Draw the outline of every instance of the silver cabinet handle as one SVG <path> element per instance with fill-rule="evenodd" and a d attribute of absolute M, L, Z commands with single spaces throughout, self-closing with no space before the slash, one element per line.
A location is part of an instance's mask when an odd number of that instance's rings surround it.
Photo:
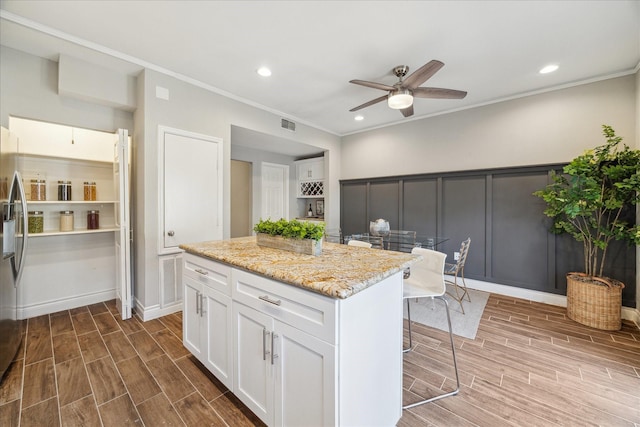
<path fill-rule="evenodd" d="M 176 233 L 172 230 L 171 230 L 167 232 L 167 235 L 171 237 L 173 237 L 175 234 Z"/>
<path fill-rule="evenodd" d="M 279 357 L 278 356 L 275 352 L 274 342 L 278 335 L 273 332 L 271 334 L 271 364 L 274 365 L 274 360 Z"/>
<path fill-rule="evenodd" d="M 204 270 L 200 269 L 195 269 L 195 273 L 196 272 L 202 275 L 208 275 L 208 272 Z"/>
<path fill-rule="evenodd" d="M 204 308 L 203 310 L 204 304 L 204 297 L 205 299 L 204 293 L 200 293 L 200 316 L 203 317 L 204 315 Z"/>
<path fill-rule="evenodd" d="M 271 304 L 273 304 L 279 306 L 281 305 L 281 300 L 276 300 L 270 299 L 268 295 L 263 295 L 265 296 L 259 296 L 259 300 L 260 299 Z"/>
<path fill-rule="evenodd" d="M 196 314 L 199 314 L 200 311 L 199 310 L 200 296 L 199 298 L 200 292 L 198 291 L 196 291 Z"/>
<path fill-rule="evenodd" d="M 266 356 L 268 353 L 268 351 L 266 349 L 266 338 L 269 333 L 267 330 L 263 328 L 263 335 L 262 339 L 263 349 L 263 360 L 266 360 Z"/>

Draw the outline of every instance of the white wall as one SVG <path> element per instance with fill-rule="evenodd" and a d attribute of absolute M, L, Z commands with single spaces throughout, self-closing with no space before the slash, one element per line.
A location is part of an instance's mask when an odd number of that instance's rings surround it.
<path fill-rule="evenodd" d="M 604 142 L 601 125 L 609 124 L 630 144 L 635 138 L 635 77 L 632 75 L 513 100 L 347 136 L 343 138 L 341 179 L 399 175 L 408 174 L 556 163 L 568 161 L 586 149 Z"/>
<path fill-rule="evenodd" d="M 9 115 L 67 125 L 110 132 L 115 132 L 119 127 L 133 131 L 133 113 L 116 109 L 112 107 L 100 105 L 58 95 L 58 64 L 54 62 L 21 52 L 4 46 L 0 46 L 0 124 L 8 129 L 8 119 Z"/>
<path fill-rule="evenodd" d="M 157 132 L 158 124 L 221 138 L 224 142 L 224 220 L 224 239 L 230 236 L 230 196 L 229 192 L 231 127 L 236 126 L 318 147 L 328 151 L 331 178 L 326 197 L 330 218 L 337 225 L 339 218 L 339 194 L 340 142 L 339 137 L 298 123 L 295 134 L 280 127 L 280 116 L 247 105 L 166 75 L 150 70 L 145 70 L 138 80 L 138 85 L 144 91 L 139 95 L 144 99 L 138 99 L 138 105 L 143 105 L 145 109 L 135 113 L 135 147 L 136 159 L 134 165 L 136 172 L 136 226 L 134 230 L 136 243 L 136 298 L 145 308 L 159 304 L 157 247 L 158 233 L 158 165 Z M 156 98 L 156 86 L 169 90 L 169 100 Z"/>

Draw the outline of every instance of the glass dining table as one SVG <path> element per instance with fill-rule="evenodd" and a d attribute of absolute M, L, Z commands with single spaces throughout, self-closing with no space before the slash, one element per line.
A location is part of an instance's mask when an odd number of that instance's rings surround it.
<path fill-rule="evenodd" d="M 375 236 L 370 233 L 351 234 L 344 237 L 344 244 L 352 239 L 365 241 L 371 243 L 373 248 L 398 251 L 403 252 L 410 252 L 415 247 L 420 247 L 433 250 L 437 250 L 439 245 L 449 240 L 448 237 L 429 235 L 418 234 L 414 231 L 402 230 L 390 230 L 389 232 L 379 236 Z"/>

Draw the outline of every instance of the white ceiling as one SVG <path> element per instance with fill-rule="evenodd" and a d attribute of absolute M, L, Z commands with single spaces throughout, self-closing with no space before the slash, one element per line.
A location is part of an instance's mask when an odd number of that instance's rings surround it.
<path fill-rule="evenodd" d="M 63 53 L 134 75 L 144 66 L 174 75 L 296 121 L 341 135 L 485 104 L 578 83 L 633 73 L 640 62 L 640 1 L 626 1 L 250 1 L 1 1 L 0 44 L 55 60 Z M 442 60 L 446 65 L 424 85 L 469 91 L 464 100 L 415 99 L 415 116 L 406 119 L 383 102 L 360 111 L 365 120 L 357 123 L 349 109 L 385 94 L 381 91 L 348 83 L 352 78 L 392 84 L 396 81 L 390 70 L 401 63 L 414 70 L 432 59 Z M 561 66 L 556 73 L 541 76 L 537 70 L 551 62 Z M 265 64 L 274 72 L 270 78 L 259 77 L 255 70 Z"/>

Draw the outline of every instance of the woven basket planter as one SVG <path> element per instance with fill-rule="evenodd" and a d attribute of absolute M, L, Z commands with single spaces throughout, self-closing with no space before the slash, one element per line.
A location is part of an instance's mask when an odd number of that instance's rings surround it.
<path fill-rule="evenodd" d="M 297 239 L 287 238 L 280 236 L 274 236 L 262 233 L 257 233 L 256 238 L 257 244 L 260 246 L 289 251 L 309 255 L 318 256 L 322 254 L 322 240 L 304 239 Z"/>
<path fill-rule="evenodd" d="M 619 330 L 621 326 L 621 312 L 623 283 L 613 279 L 588 276 L 583 273 L 567 273 L 567 314 L 570 319 L 587 326 L 603 330 Z"/>

